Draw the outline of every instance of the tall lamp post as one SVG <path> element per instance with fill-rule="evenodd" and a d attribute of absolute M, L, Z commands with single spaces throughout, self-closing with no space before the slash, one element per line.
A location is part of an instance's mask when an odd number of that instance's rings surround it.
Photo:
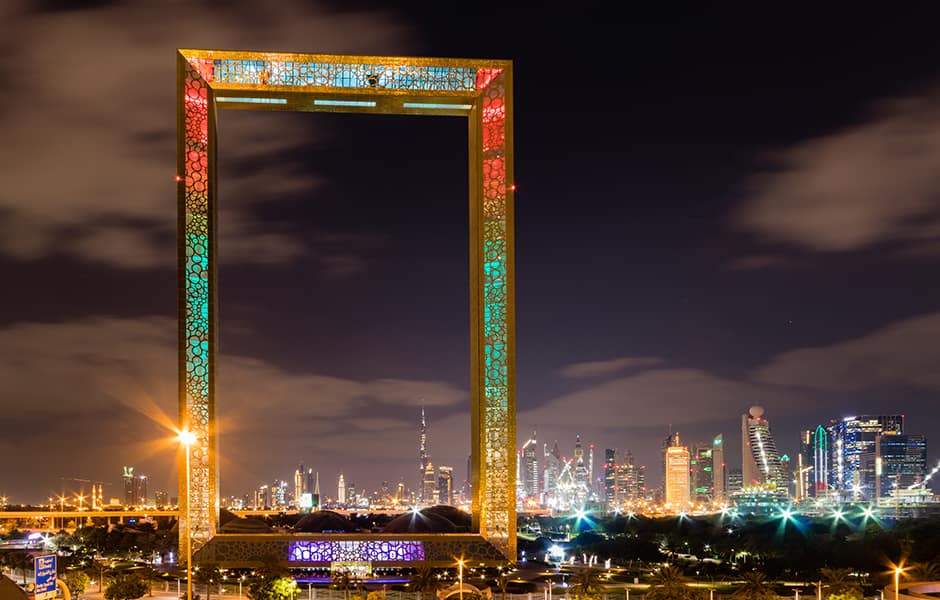
<path fill-rule="evenodd" d="M 895 600 L 899 600 L 899 583 L 900 577 L 904 569 L 899 566 L 894 569 L 894 594 Z"/>
<path fill-rule="evenodd" d="M 459 594 L 460 600 L 463 600 L 463 570 L 464 562 L 463 558 L 457 560 L 458 568 Z"/>
<path fill-rule="evenodd" d="M 187 430 L 183 430 L 178 434 L 178 439 L 185 448 L 186 490 L 186 517 L 185 521 L 187 530 L 186 537 L 187 590 L 187 600 L 193 600 L 192 587 L 192 540 L 191 517 L 191 476 L 190 472 L 191 450 L 191 446 L 196 440 L 196 435 Z"/>

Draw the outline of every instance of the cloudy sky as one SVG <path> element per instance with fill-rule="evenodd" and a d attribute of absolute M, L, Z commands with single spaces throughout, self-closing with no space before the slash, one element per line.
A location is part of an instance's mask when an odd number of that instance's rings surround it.
<path fill-rule="evenodd" d="M 517 215 L 518 428 L 571 453 L 576 433 L 599 448 L 629 449 L 655 473 L 658 443 L 672 428 L 692 443 L 724 432 L 732 467 L 740 460 L 739 417 L 752 403 L 765 406 L 782 451 L 795 452 L 798 430 L 856 413 L 901 412 L 910 432 L 928 434 L 931 462 L 939 458 L 940 285 L 932 274 L 940 265 L 940 63 L 928 17 L 911 14 L 819 23 L 640 17 L 625 23 L 591 11 L 573 14 L 496 13 L 470 6 L 460 15 L 442 13 L 439 4 L 287 1 L 276 4 L 240 2 L 222 11 L 207 4 L 176 2 L 4 2 L 0 16 L 0 271 L 6 284 L 0 297 L 0 492 L 17 501 L 40 501 L 72 485 L 61 478 L 105 481 L 105 495 L 119 495 L 121 465 L 149 474 L 155 490 L 175 487 L 169 429 L 176 412 L 175 47 L 505 58 L 515 60 Z M 463 471 L 469 449 L 466 127 L 460 119 L 223 111 L 219 121 L 221 226 L 219 394 L 222 492 L 229 496 L 289 475 L 299 461 L 318 470 L 328 491 L 341 470 L 362 489 L 416 476 L 418 410 L 427 407 L 431 460 Z"/>

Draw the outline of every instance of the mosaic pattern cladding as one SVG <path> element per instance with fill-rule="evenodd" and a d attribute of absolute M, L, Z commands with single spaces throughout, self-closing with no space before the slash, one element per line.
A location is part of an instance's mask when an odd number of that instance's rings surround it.
<path fill-rule="evenodd" d="M 418 541 L 398 540 L 383 541 L 377 540 L 370 540 L 360 541 L 356 540 L 334 541 L 313 540 L 290 542 L 288 562 L 314 562 L 355 561 L 378 562 L 403 562 L 424 560 L 425 556 L 423 543 Z"/>
<path fill-rule="evenodd" d="M 294 109 L 290 99 L 307 98 L 306 109 L 379 111 L 380 99 L 417 114 L 441 114 L 440 109 L 452 106 L 465 110 L 473 133 L 470 140 L 471 174 L 471 246 L 472 345 L 476 354 L 472 379 L 474 478 L 474 521 L 487 545 L 509 560 L 515 560 L 515 411 L 512 207 L 513 200 L 512 157 L 511 63 L 507 61 L 384 57 L 366 57 L 194 50 L 179 50 L 178 115 L 180 258 L 180 424 L 196 434 L 189 473 L 192 493 L 186 496 L 184 468 L 180 468 L 180 513 L 192 512 L 192 522 L 180 527 L 180 548 L 184 548 L 191 536 L 196 550 L 214 537 L 219 508 L 215 421 L 215 340 L 217 331 L 215 269 L 215 111 L 220 108 Z M 216 104 L 215 92 L 223 89 L 232 101 Z M 305 552 L 326 552 L 326 546 L 307 546 Z M 406 547 L 392 545 L 381 551 L 404 552 Z M 310 94 L 328 94 L 311 102 Z"/>

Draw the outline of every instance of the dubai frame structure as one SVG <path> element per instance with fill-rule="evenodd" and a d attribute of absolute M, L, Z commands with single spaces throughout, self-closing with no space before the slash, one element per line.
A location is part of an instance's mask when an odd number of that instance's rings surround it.
<path fill-rule="evenodd" d="M 193 550 L 210 549 L 215 541 L 215 558 L 237 563 L 234 556 L 248 557 L 247 541 L 234 539 L 226 546 L 216 531 L 220 505 L 216 418 L 216 365 L 218 324 L 217 263 L 217 109 L 234 109 L 454 116 L 467 118 L 469 133 L 470 342 L 472 513 L 473 533 L 442 541 L 435 537 L 398 534 L 399 542 L 377 534 L 363 534 L 379 541 L 346 541 L 341 553 L 335 541 L 310 539 L 299 556 L 329 559 L 332 554 L 361 559 L 351 548 L 421 547 L 408 557 L 394 552 L 377 557 L 390 565 L 399 560 L 452 561 L 453 553 L 485 548 L 482 554 L 497 562 L 516 560 L 515 483 L 515 375 L 512 114 L 512 61 L 300 54 L 182 49 L 177 52 L 179 347 L 180 428 L 194 433 L 195 441 L 180 457 L 180 555 L 191 542 Z M 281 549 L 294 557 L 296 542 L 282 541 Z"/>

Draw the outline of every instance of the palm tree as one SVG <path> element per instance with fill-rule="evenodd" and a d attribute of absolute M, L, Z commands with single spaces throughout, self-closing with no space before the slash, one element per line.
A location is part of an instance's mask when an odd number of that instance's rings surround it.
<path fill-rule="evenodd" d="M 421 600 L 425 600 L 426 594 L 434 595 L 442 586 L 441 580 L 431 567 L 421 567 L 416 570 L 415 574 L 412 578 L 409 588 L 413 588 L 419 592 Z"/>
<path fill-rule="evenodd" d="M 576 598 L 587 597 L 597 596 L 603 589 L 600 582 L 600 572 L 596 567 L 589 566 L 580 569 L 571 577 L 571 590 L 575 592 Z"/>
<path fill-rule="evenodd" d="M 757 571 L 750 571 L 743 575 L 744 582 L 731 596 L 737 600 L 776 600 L 776 594 L 773 588 L 768 582 L 765 574 Z"/>
<path fill-rule="evenodd" d="M 664 566 L 654 575 L 653 582 L 646 595 L 646 600 L 699 600 L 703 593 L 688 586 L 687 579 L 679 568 L 672 566 Z"/>
<path fill-rule="evenodd" d="M 356 577 L 347 569 L 334 571 L 332 578 L 332 583 L 335 588 L 343 590 L 345 600 L 349 600 L 350 596 L 350 589 L 356 584 Z"/>
<path fill-rule="evenodd" d="M 856 581 L 849 579 L 853 570 L 846 568 L 841 569 L 823 568 L 819 570 L 823 581 L 823 589 L 825 590 L 827 599 L 835 595 L 841 598 L 855 598 L 860 600 L 863 596 L 863 591 L 860 585 Z"/>
<path fill-rule="evenodd" d="M 495 583 L 501 592 L 502 600 L 506 600 L 508 586 L 511 580 L 511 574 L 503 571 L 501 566 L 499 572 L 495 579 Z"/>
<path fill-rule="evenodd" d="M 914 580 L 923 582 L 928 581 L 936 581 L 940 580 L 940 562 L 931 561 L 929 562 L 917 562 L 912 564 L 911 571 Z"/>
<path fill-rule="evenodd" d="M 211 562 L 201 562 L 194 570 L 195 582 L 206 585 L 206 600 L 210 600 L 212 584 L 218 578 L 218 565 Z"/>
<path fill-rule="evenodd" d="M 15 551 L 6 555 L 5 563 L 15 572 L 16 569 L 20 569 L 23 577 L 23 585 L 27 585 L 27 579 L 26 574 L 27 570 L 33 566 L 34 562 L 32 555 L 27 552 L 21 551 Z"/>

